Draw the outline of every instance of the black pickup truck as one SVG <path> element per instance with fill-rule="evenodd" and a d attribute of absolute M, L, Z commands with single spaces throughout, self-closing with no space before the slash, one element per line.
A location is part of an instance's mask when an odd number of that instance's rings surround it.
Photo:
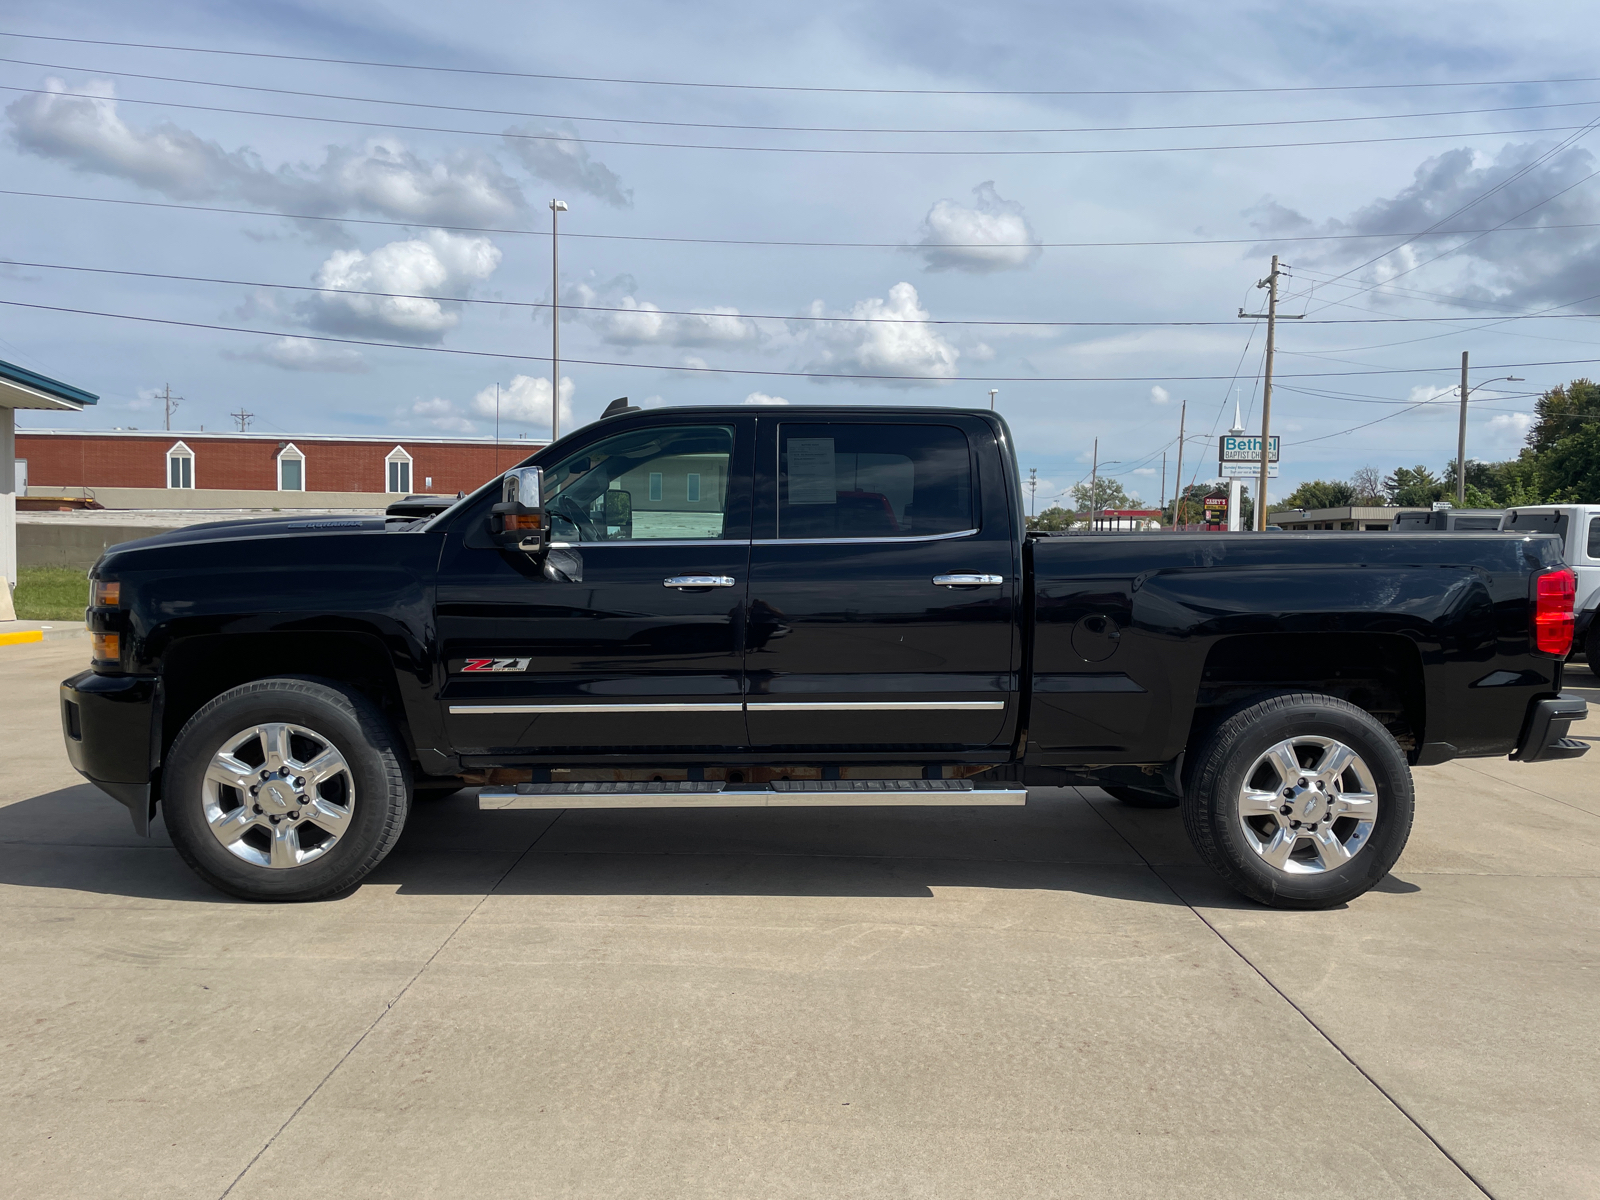
<path fill-rule="evenodd" d="M 312 899 L 352 887 L 392 849 L 414 799 L 477 785 L 481 808 L 1019 804 L 1030 786 L 1098 786 L 1128 804 L 1179 808 L 1198 852 L 1240 892 L 1270 905 L 1325 908 L 1377 884 L 1403 851 L 1414 813 L 1411 769 L 1461 756 L 1574 757 L 1587 746 L 1565 734 L 1586 706 L 1560 689 L 1572 628 L 1573 579 L 1553 538 L 1510 534 L 1025 534 L 1016 457 L 1008 426 L 992 413 L 944 408 L 792 407 L 626 410 L 573 433 L 477 491 L 429 515 L 237 521 L 194 527 L 112 547 L 92 570 L 93 668 L 62 684 L 62 723 L 73 766 L 129 808 L 141 834 L 158 808 L 182 857 L 217 888 L 251 899 Z"/>

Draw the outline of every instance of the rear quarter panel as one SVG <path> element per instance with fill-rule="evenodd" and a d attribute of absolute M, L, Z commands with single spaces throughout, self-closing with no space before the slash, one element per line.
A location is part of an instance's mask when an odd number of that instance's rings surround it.
<path fill-rule="evenodd" d="M 1033 689 L 1029 716 L 1029 760 L 1050 764 L 1167 762 L 1186 747 L 1211 652 L 1228 638 L 1389 635 L 1412 647 L 1422 674 L 1423 714 L 1417 742 L 1449 742 L 1462 755 L 1507 753 L 1513 747 L 1531 699 L 1559 689 L 1559 664 L 1531 653 L 1528 624 L 1529 580 L 1533 570 L 1560 560 L 1554 539 L 1495 535 L 1282 534 L 1104 535 L 1042 539 L 1029 542 L 1034 585 Z M 1080 621 L 1096 613 L 1110 614 L 1122 628 L 1112 654 L 1091 663 L 1073 642 Z M 1089 704 L 1080 692 L 1085 674 L 1102 676 Z"/>

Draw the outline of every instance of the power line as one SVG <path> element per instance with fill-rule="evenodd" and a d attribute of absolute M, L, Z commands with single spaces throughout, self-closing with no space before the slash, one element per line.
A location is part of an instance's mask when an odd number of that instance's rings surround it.
<path fill-rule="evenodd" d="M 1478 233 L 1588 229 L 1600 228 L 1600 222 L 1523 226 L 1499 226 L 1492 229 L 1440 230 L 1409 234 L 1397 232 L 1325 235 L 1261 235 L 1245 238 L 1178 239 L 1122 241 L 983 243 L 938 243 L 936 249 L 1074 249 L 1249 245 L 1367 240 L 1400 237 L 1446 237 Z M 548 237 L 548 230 L 444 224 L 431 221 L 401 221 L 118 198 L 0 189 L 0 195 L 259 217 L 343 223 L 405 229 L 430 228 L 456 232 Z M 911 242 L 850 242 L 795 240 L 711 238 L 564 232 L 563 238 L 704 245 L 757 246 L 817 248 L 916 250 L 922 248 Z M 1454 302 L 1487 306 L 1490 302 L 1462 300 Z M 1415 291 L 1423 297 L 1434 294 Z M 1399 292 L 1409 292 L 1413 289 L 1394 289 Z"/>
<path fill-rule="evenodd" d="M 435 133 L 583 146 L 595 145 L 750 153 L 884 157 L 952 157 L 956 156 L 1003 157 L 1049 157 L 1204 152 L 1237 150 L 1319 148 L 1350 145 L 1368 145 L 1477 137 L 1491 137 L 1588 129 L 1592 125 L 1544 127 L 1292 142 L 1150 147 L 1097 147 L 1025 149 L 909 149 L 760 146 L 657 142 L 629 139 L 584 138 L 567 135 L 448 128 L 345 117 L 329 117 L 126 97 L 109 98 L 0 84 L 0 91 L 88 100 L 100 103 L 133 104 L 276 119 L 404 131 Z"/>
<path fill-rule="evenodd" d="M 680 373 L 944 384 L 970 382 L 1005 383 L 1170 382 L 1214 381 L 1232 378 L 1220 375 L 1106 376 L 942 376 L 772 370 L 606 360 L 584 360 L 563 358 L 563 362 L 578 365 L 650 370 Z M 549 356 L 399 343 L 279 330 L 267 330 L 0 299 L 0 305 L 35 310 L 261 336 L 512 361 L 549 362 Z M 1452 366 L 1424 366 L 1416 367 L 1283 374 L 1280 378 L 1322 378 L 1359 376 L 1421 374 L 1457 370 Z M 1587 366 L 1600 363 L 1599 359 L 1529 361 L 1516 363 L 1482 364 L 1482 369 L 1511 369 L 1537 367 Z"/>
<path fill-rule="evenodd" d="M 433 103 L 410 100 L 319 92 L 53 63 L 0 56 L 1 63 L 104 76 L 306 98 L 518 118 L 675 128 L 773 132 L 920 135 L 1016 135 L 1150 132 L 1312 125 L 1429 118 L 1595 106 L 1598 100 L 1418 112 L 1229 122 L 1120 126 L 980 128 L 813 126 L 676 121 L 628 117 L 588 116 Z"/>
<path fill-rule="evenodd" d="M 1600 81 L 1600 77 L 1566 77 L 1514 80 L 1442 81 L 1332 85 L 1172 89 L 934 89 L 833 87 L 645 79 L 511 71 L 284 54 L 279 53 L 53 36 L 0 31 L 0 35 L 34 40 L 129 48 L 391 69 L 568 82 L 591 82 L 640 86 L 835 94 L 987 96 L 1140 96 L 1234 94 L 1274 94 L 1468 87 L 1534 86 Z"/>
<path fill-rule="evenodd" d="M 834 315 L 759 313 L 739 311 L 685 310 L 562 303 L 561 307 L 570 311 L 653 316 L 718 317 L 749 320 L 800 321 L 837 324 L 888 324 L 997 327 L 1117 328 L 1149 327 L 1156 328 L 1234 327 L 1236 322 L 1213 320 L 1027 320 L 865 317 Z M 435 302 L 544 310 L 554 308 L 551 302 L 379 291 L 202 276 L 7 259 L 0 259 L 1 264 L 27 268 L 304 292 L 326 295 L 437 301 Z M 1425 317 L 1326 318 L 1306 321 L 1310 325 L 1349 325 L 1459 322 L 1467 319 L 1503 323 L 1514 320 L 1596 318 L 1600 313 L 1538 314 L 1469 318 Z"/>

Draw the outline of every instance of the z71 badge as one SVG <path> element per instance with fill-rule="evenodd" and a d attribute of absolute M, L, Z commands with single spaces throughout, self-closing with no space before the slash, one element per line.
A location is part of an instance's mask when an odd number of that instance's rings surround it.
<path fill-rule="evenodd" d="M 462 670 L 466 672 L 522 672 L 528 670 L 531 658 L 468 658 Z"/>

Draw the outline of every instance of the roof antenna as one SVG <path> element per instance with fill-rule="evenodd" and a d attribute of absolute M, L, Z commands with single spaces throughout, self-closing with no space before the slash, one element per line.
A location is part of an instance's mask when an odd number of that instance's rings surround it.
<path fill-rule="evenodd" d="M 631 412 L 642 411 L 641 407 L 630 405 L 627 396 L 616 399 L 609 404 L 602 414 L 602 419 Z"/>

